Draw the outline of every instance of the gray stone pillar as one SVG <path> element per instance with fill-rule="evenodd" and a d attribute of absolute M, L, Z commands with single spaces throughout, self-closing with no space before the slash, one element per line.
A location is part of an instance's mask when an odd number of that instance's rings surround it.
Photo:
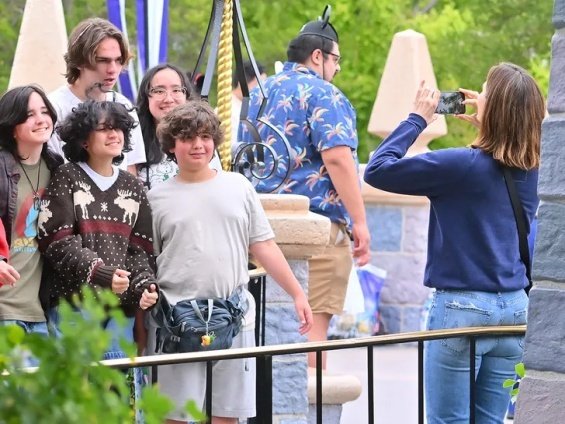
<path fill-rule="evenodd" d="M 330 230 L 330 222 L 328 218 L 309 212 L 309 198 L 298 195 L 261 195 L 261 201 L 275 234 L 277 243 L 283 252 L 302 287 L 307 291 L 308 283 L 308 258 L 323 251 L 329 240 Z M 273 356 L 273 421 L 282 424 L 307 424 L 308 400 L 307 391 L 308 379 L 306 354 Z M 294 305 L 291 298 L 268 276 L 266 294 L 266 345 L 273 345 L 307 341 L 306 336 L 300 336 L 297 330 L 298 326 Z"/>
<path fill-rule="evenodd" d="M 544 121 L 542 128 L 542 152 L 540 172 L 539 193 L 542 202 L 539 212 L 539 222 L 533 271 L 535 285 L 530 294 L 530 300 L 524 359 L 526 370 L 526 376 L 521 383 L 515 419 L 516 424 L 530 424 L 559 423 L 565 420 L 565 252 L 565 151 L 563 143 L 565 128 L 565 0 L 555 0 L 553 21 L 556 31 L 552 41 L 552 55 L 548 104 L 549 117 Z"/>

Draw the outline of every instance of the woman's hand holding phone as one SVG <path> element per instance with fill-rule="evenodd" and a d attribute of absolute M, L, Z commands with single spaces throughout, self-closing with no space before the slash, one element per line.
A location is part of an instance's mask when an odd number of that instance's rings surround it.
<path fill-rule="evenodd" d="M 479 97 L 479 93 L 476 91 L 461 88 L 458 90 L 465 95 L 465 99 L 463 103 L 472 107 L 476 110 L 477 108 L 477 98 Z M 477 128 L 479 128 L 481 124 L 478 118 L 477 112 L 470 114 L 458 114 L 453 116 L 459 119 L 470 123 Z"/>

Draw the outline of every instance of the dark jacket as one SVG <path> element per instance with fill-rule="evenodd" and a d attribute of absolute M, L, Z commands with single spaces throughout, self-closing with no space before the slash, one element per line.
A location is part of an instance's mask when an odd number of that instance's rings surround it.
<path fill-rule="evenodd" d="M 5 229 L 7 245 L 11 245 L 12 228 L 16 213 L 17 197 L 18 193 L 17 188 L 20 177 L 20 168 L 16 159 L 11 153 L 3 149 L 0 149 L 0 218 Z M 45 311 L 48 306 L 50 288 L 49 277 L 53 274 L 44 260 L 44 266 L 39 294 L 42 305 Z M 48 150 L 44 149 L 41 155 L 45 162 L 49 170 L 53 173 L 56 168 L 63 163 L 63 159 L 58 155 Z M 6 259 L 0 255 L 0 260 Z"/>

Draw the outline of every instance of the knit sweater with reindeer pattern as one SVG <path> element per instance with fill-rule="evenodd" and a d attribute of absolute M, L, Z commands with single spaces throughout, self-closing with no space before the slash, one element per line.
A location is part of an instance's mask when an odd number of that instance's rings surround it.
<path fill-rule="evenodd" d="M 151 212 L 143 186 L 135 177 L 120 169 L 117 180 L 107 190 L 102 191 L 78 164 L 67 163 L 56 170 L 42 199 L 38 223 L 39 247 L 56 272 L 50 297 L 55 303 L 58 298 L 69 299 L 86 285 L 95 288 L 111 288 L 112 277 L 117 268 L 131 272 L 129 289 L 120 296 L 121 306 L 127 316 L 133 316 L 144 289 L 155 283 L 154 270 Z"/>

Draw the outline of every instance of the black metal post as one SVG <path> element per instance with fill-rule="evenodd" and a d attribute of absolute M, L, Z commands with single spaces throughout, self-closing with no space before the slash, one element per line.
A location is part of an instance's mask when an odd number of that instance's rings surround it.
<path fill-rule="evenodd" d="M 207 361 L 206 364 L 206 414 L 208 418 L 208 423 L 211 423 L 212 415 L 212 365 L 213 365 L 212 361 Z"/>
<path fill-rule="evenodd" d="M 261 291 L 261 346 L 265 346 L 266 328 L 266 275 L 261 277 L 260 281 Z"/>
<path fill-rule="evenodd" d="M 418 341 L 418 424 L 424 424 L 424 369 L 424 341 Z"/>
<path fill-rule="evenodd" d="M 255 323 L 255 342 L 256 346 L 262 346 L 261 341 L 261 316 L 264 312 L 264 304 L 262 304 L 262 296 L 261 292 L 262 288 L 261 279 L 259 278 L 251 278 L 248 284 L 248 289 L 253 297 L 255 301 L 256 306 Z"/>
<path fill-rule="evenodd" d="M 322 351 L 318 350 L 316 353 L 316 410 L 317 424 L 323 424 L 322 417 Z"/>
<path fill-rule="evenodd" d="M 272 390 L 272 355 L 266 355 L 262 357 L 257 357 L 257 376 L 256 399 L 256 405 L 257 413 L 256 422 L 263 424 L 268 424 L 272 423 L 272 405 L 273 401 Z"/>
<path fill-rule="evenodd" d="M 256 305 L 255 328 L 255 340 L 256 346 L 265 346 L 265 302 L 266 276 L 259 276 L 261 277 L 251 279 L 248 286 L 251 293 L 254 298 Z M 258 424 L 264 422 L 260 420 L 260 413 L 259 409 L 263 402 L 261 386 L 262 387 L 264 380 L 264 374 L 259 362 L 261 358 L 257 358 L 256 390 L 257 417 L 247 419 L 248 424 Z"/>
<path fill-rule="evenodd" d="M 373 346 L 367 346 L 367 364 L 368 382 L 367 380 L 368 388 L 368 420 L 369 424 L 374 424 L 374 362 L 373 357 L 374 355 Z"/>
<path fill-rule="evenodd" d="M 476 370 L 475 369 L 476 344 L 476 340 L 474 336 L 469 336 L 470 348 L 470 376 L 470 391 L 469 395 L 470 403 L 469 405 L 470 409 L 470 424 L 475 424 L 475 404 L 476 400 L 475 385 L 476 381 L 475 374 Z"/>

